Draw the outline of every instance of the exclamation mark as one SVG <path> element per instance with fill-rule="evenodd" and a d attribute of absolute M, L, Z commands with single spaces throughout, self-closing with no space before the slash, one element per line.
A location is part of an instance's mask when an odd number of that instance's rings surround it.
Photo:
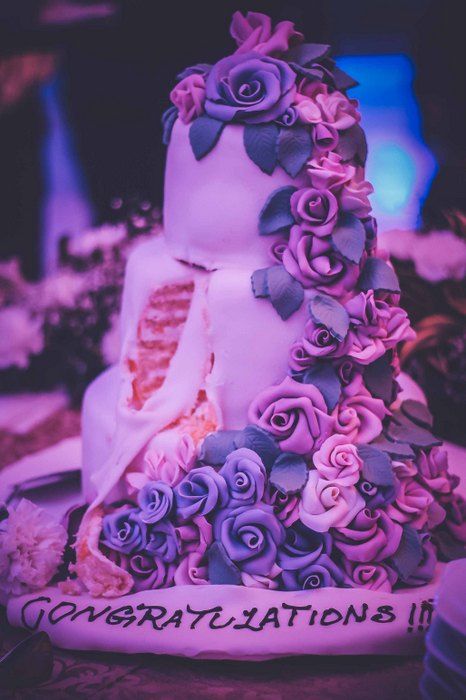
<path fill-rule="evenodd" d="M 414 624 L 414 620 L 417 606 L 416 603 L 412 603 L 408 623 L 408 633 L 412 633 L 413 632 Z"/>
<path fill-rule="evenodd" d="M 429 599 L 421 602 L 421 609 L 419 618 L 418 631 L 420 632 L 424 631 L 424 624 L 427 628 L 430 625 L 433 611 L 433 599 Z"/>

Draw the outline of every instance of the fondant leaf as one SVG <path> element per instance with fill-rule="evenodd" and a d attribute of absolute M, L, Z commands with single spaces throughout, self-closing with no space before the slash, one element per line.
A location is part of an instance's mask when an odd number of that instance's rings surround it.
<path fill-rule="evenodd" d="M 236 449 L 235 439 L 241 434 L 241 431 L 231 430 L 221 430 L 210 434 L 204 440 L 200 449 L 199 460 L 204 463 L 213 466 L 223 465 L 229 453 Z"/>
<path fill-rule="evenodd" d="M 279 315 L 283 320 L 287 319 L 301 307 L 304 299 L 304 290 L 300 282 L 291 276 L 282 265 L 277 265 L 268 269 L 267 276 L 267 282 L 271 303 Z"/>
<path fill-rule="evenodd" d="M 377 291 L 382 291 L 399 293 L 400 289 L 397 277 L 394 271 L 386 262 L 379 258 L 375 257 L 369 257 L 365 262 L 363 269 L 358 280 L 358 288 L 364 291 L 372 290 Z"/>
<path fill-rule="evenodd" d="M 335 65 L 332 72 L 335 86 L 337 90 L 345 91 L 360 84 L 344 71 L 336 65 Z"/>
<path fill-rule="evenodd" d="M 326 295 L 319 294 L 314 296 L 310 301 L 309 308 L 311 315 L 315 322 L 324 325 L 337 340 L 342 341 L 346 337 L 349 327 L 349 317 L 345 308 L 336 300 Z"/>
<path fill-rule="evenodd" d="M 210 583 L 217 585 L 241 585 L 241 574 L 239 570 L 229 557 L 222 543 L 216 540 L 210 547 L 207 552 L 208 562 L 208 574 Z"/>
<path fill-rule="evenodd" d="M 428 430 L 415 424 L 400 413 L 394 413 L 386 431 L 387 436 L 392 440 L 398 442 L 408 443 L 412 446 L 418 448 L 427 448 L 441 445 L 443 441 L 436 437 Z"/>
<path fill-rule="evenodd" d="M 199 74 L 204 75 L 210 72 L 212 65 L 205 63 L 199 63 L 194 65 L 193 65 L 186 68 L 181 72 L 177 75 L 177 79 L 181 80 L 193 74 Z"/>
<path fill-rule="evenodd" d="M 317 64 L 306 67 L 299 64 L 295 62 L 291 62 L 289 65 L 298 75 L 306 78 L 310 81 L 322 81 L 324 77 L 325 73 L 321 66 Z"/>
<path fill-rule="evenodd" d="M 254 425 L 248 425 L 245 429 L 241 431 L 235 441 L 236 448 L 245 447 L 256 452 L 259 456 L 268 472 L 270 470 L 276 458 L 281 452 L 276 442 L 270 433 Z"/>
<path fill-rule="evenodd" d="M 175 106 L 171 106 L 162 114 L 162 141 L 164 145 L 168 145 L 170 140 L 173 127 L 178 115 L 178 110 Z"/>
<path fill-rule="evenodd" d="M 329 52 L 331 47 L 325 44 L 309 43 L 304 43 L 290 49 L 285 57 L 288 62 L 295 62 L 303 66 L 304 66 L 326 56 Z"/>
<path fill-rule="evenodd" d="M 270 235 L 282 232 L 286 232 L 295 222 L 294 218 L 291 212 L 290 201 L 291 195 L 295 192 L 297 188 L 293 186 L 284 186 L 274 191 L 267 200 L 262 209 L 259 216 L 259 231 L 260 235 Z"/>
<path fill-rule="evenodd" d="M 423 553 L 421 541 L 419 536 L 415 529 L 408 525 L 404 525 L 400 544 L 397 550 L 391 559 L 391 563 L 398 573 L 402 581 L 407 581 L 417 568 L 422 559 Z"/>
<path fill-rule="evenodd" d="M 243 137 L 245 149 L 251 160 L 264 172 L 270 175 L 274 171 L 277 161 L 277 151 L 279 132 L 279 126 L 272 122 L 264 124 L 247 124 L 244 128 Z"/>
<path fill-rule="evenodd" d="M 339 133 L 339 137 L 338 144 L 335 150 L 341 157 L 344 161 L 348 161 L 357 156 L 363 166 L 367 157 L 367 143 L 364 131 L 359 124 L 356 123 L 351 127 Z"/>
<path fill-rule="evenodd" d="M 391 461 L 387 454 L 372 445 L 358 445 L 357 450 L 359 455 L 363 462 L 362 472 L 365 479 L 370 482 L 378 486 L 393 486 L 395 482 Z"/>
<path fill-rule="evenodd" d="M 437 549 L 437 554 L 440 561 L 447 562 L 462 558 L 466 558 L 466 546 L 458 540 L 447 530 L 438 528 L 433 535 L 433 541 Z"/>
<path fill-rule="evenodd" d="M 415 457 L 415 454 L 412 448 L 408 443 L 398 442 L 393 442 L 387 439 L 382 435 L 377 438 L 371 444 L 386 453 L 395 458 L 404 458 L 411 459 Z"/>
<path fill-rule="evenodd" d="M 303 489 L 308 477 L 308 470 L 306 462 L 301 456 L 291 453 L 282 453 L 274 462 L 270 475 L 270 484 L 274 487 L 281 493 L 285 495 L 297 493 Z"/>
<path fill-rule="evenodd" d="M 267 278 L 268 268 L 263 268 L 254 271 L 251 277 L 251 281 L 252 289 L 253 293 L 256 298 L 265 298 L 269 297 L 269 292 Z"/>
<path fill-rule="evenodd" d="M 193 152 L 195 156 L 196 160 L 200 160 L 210 152 L 217 142 L 226 123 L 206 115 L 201 115 L 192 122 L 189 132 L 189 138 Z"/>
<path fill-rule="evenodd" d="M 302 381 L 307 384 L 312 384 L 320 390 L 323 396 L 329 411 L 334 409 L 339 399 L 341 392 L 341 385 L 336 370 L 330 363 L 320 362 L 306 371 L 303 376 Z"/>
<path fill-rule="evenodd" d="M 359 263 L 365 248 L 365 240 L 366 236 L 364 227 L 361 221 L 355 215 L 350 212 L 342 212 L 339 216 L 335 227 L 331 235 L 332 246 L 344 257 L 348 260 L 355 263 Z"/>
<path fill-rule="evenodd" d="M 387 353 L 370 364 L 365 366 L 363 371 L 364 375 L 364 381 L 367 388 L 374 397 L 382 399 L 386 403 L 391 403 L 393 395 L 393 389 L 394 381 L 390 355 L 391 354 Z"/>
<path fill-rule="evenodd" d="M 312 155 L 313 144 L 310 129 L 302 125 L 296 125 L 292 127 L 280 130 L 278 144 L 278 161 L 283 168 L 291 177 L 295 178 Z"/>
<path fill-rule="evenodd" d="M 403 402 L 400 407 L 401 412 L 410 420 L 417 425 L 428 429 L 433 427 L 433 416 L 426 405 L 413 399 L 408 399 Z"/>

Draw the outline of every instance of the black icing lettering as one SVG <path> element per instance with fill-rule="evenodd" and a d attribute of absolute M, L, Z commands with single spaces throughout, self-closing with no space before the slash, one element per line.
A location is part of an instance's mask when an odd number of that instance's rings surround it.
<path fill-rule="evenodd" d="M 335 624 L 339 622 L 343 619 L 343 615 L 340 611 L 335 608 L 328 608 L 323 611 L 320 623 L 323 626 L 329 626 Z"/>
<path fill-rule="evenodd" d="M 70 621 L 75 621 L 79 617 L 84 614 L 88 613 L 87 622 L 91 623 L 95 621 L 110 611 L 111 611 L 111 605 L 107 606 L 100 611 L 96 613 L 95 607 L 90 605 L 86 607 L 81 610 L 79 610 L 71 616 Z"/>
<path fill-rule="evenodd" d="M 162 627 L 165 628 L 169 625 L 172 624 L 177 628 L 179 628 L 182 622 L 183 611 L 181 609 L 177 609 L 171 616 L 171 617 L 162 624 Z"/>
<path fill-rule="evenodd" d="M 167 611 L 166 607 L 154 605 L 150 606 L 144 604 L 140 604 L 137 606 L 137 610 L 145 610 L 143 617 L 137 622 L 138 627 L 142 625 L 146 622 L 151 622 L 154 630 L 162 631 L 160 630 L 164 629 L 156 623 L 166 615 Z M 159 615 L 154 616 L 152 612 L 153 610 L 159 611 Z"/>
<path fill-rule="evenodd" d="M 294 627 L 294 621 L 299 611 L 306 611 L 311 609 L 313 607 L 310 605 L 300 606 L 288 604 L 286 603 L 282 603 L 282 608 L 286 610 L 291 610 L 291 613 L 287 623 L 289 627 Z"/>
<path fill-rule="evenodd" d="M 225 628 L 229 626 L 234 622 L 236 618 L 233 616 L 229 618 L 226 622 L 220 624 L 216 624 L 216 623 L 219 619 L 221 617 L 221 613 L 220 612 L 216 612 L 211 619 L 209 623 L 209 627 L 212 629 L 221 629 Z M 223 607 L 222 610 L 223 612 Z"/>
<path fill-rule="evenodd" d="M 354 606 L 355 605 L 350 605 L 346 613 L 345 618 L 342 624 L 344 625 L 348 625 L 352 618 L 356 623 L 366 622 L 368 607 L 368 604 L 363 602 L 361 611 L 359 615 Z"/>
<path fill-rule="evenodd" d="M 105 623 L 109 625 L 117 625 L 121 624 L 125 628 L 131 625 L 136 620 L 136 616 L 134 614 L 134 608 L 130 605 L 125 605 L 110 611 L 105 619 Z"/>
<path fill-rule="evenodd" d="M 26 612 L 30 606 L 36 603 L 43 602 L 51 603 L 51 598 L 46 596 L 39 596 L 28 601 L 22 606 L 21 613 L 21 618 L 22 626 L 29 630 L 33 631 L 37 630 L 42 620 L 45 613 L 45 609 L 41 608 L 37 617 L 33 624 L 29 623 L 26 617 Z"/>
<path fill-rule="evenodd" d="M 314 609 L 311 613 L 309 620 L 309 626 L 313 626 L 315 622 L 315 620 L 318 614 L 318 611 Z"/>
<path fill-rule="evenodd" d="M 274 627 L 278 629 L 280 626 L 278 615 L 278 607 L 270 607 L 267 612 L 264 616 L 259 624 L 261 631 L 267 624 L 273 624 Z"/>
<path fill-rule="evenodd" d="M 256 627 L 251 624 L 252 618 L 257 614 L 258 608 L 254 607 L 250 610 L 243 610 L 243 614 L 246 619 L 244 623 L 238 623 L 234 625 L 234 629 L 238 629 L 239 630 L 244 629 L 248 629 L 256 632 L 261 631 L 262 627 Z"/>
<path fill-rule="evenodd" d="M 395 615 L 393 610 L 393 606 L 387 605 L 382 605 L 377 608 L 377 613 L 371 616 L 371 620 L 378 623 L 388 623 L 392 622 L 396 619 L 396 615 Z"/>
<path fill-rule="evenodd" d="M 62 620 L 72 615 L 76 611 L 77 607 L 76 603 L 68 601 L 62 601 L 55 606 L 51 609 L 48 615 L 48 620 L 50 624 L 54 625 L 58 623 Z M 65 607 L 65 611 L 60 615 L 56 616 L 56 612 Z"/>
<path fill-rule="evenodd" d="M 421 602 L 421 609 L 419 617 L 418 631 L 423 632 L 425 625 L 426 627 L 430 626 L 432 617 L 433 609 L 433 599 L 429 599 Z"/>
<path fill-rule="evenodd" d="M 187 612 L 191 614 L 196 615 L 196 617 L 190 625 L 190 629 L 195 629 L 197 625 L 206 615 L 211 614 L 219 613 L 223 610 L 222 606 L 217 606 L 213 608 L 197 610 L 193 609 L 188 603 L 187 608 Z"/>
<path fill-rule="evenodd" d="M 414 618 L 416 610 L 416 603 L 412 603 L 411 605 L 409 618 L 408 623 L 408 631 L 409 633 L 413 632 L 414 622 Z"/>

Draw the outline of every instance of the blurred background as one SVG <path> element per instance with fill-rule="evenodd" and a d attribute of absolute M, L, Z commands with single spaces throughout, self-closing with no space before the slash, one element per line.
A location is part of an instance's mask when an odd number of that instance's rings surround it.
<path fill-rule="evenodd" d="M 403 365 L 428 393 L 438 415 L 437 431 L 466 441 L 461 415 L 466 405 L 465 313 L 466 227 L 466 135 L 464 0 L 304 0 L 161 2 L 149 0 L 0 0 L 0 391 L 43 390 L 62 384 L 78 405 L 87 383 L 116 358 L 118 351 L 118 313 L 125 261 L 137 236 L 151 232 L 160 224 L 165 152 L 160 121 L 178 72 L 197 62 L 214 62 L 234 48 L 227 32 L 233 10 L 257 10 L 278 19 L 292 19 L 311 42 L 330 43 L 340 66 L 361 83 L 350 94 L 359 100 L 369 146 L 367 177 L 375 187 L 372 203 L 384 244 L 391 249 L 403 287 L 402 302 L 411 314 L 422 341 L 402 354 Z M 417 231 L 426 237 L 394 235 L 394 230 Z M 428 231 L 440 230 L 450 235 L 427 239 Z"/>

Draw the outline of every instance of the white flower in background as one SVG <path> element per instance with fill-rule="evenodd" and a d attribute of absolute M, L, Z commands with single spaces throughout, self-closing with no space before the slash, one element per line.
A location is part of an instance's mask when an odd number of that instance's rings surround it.
<path fill-rule="evenodd" d="M 107 365 L 112 365 L 117 363 L 120 355 L 120 319 L 119 314 L 114 314 L 110 319 L 110 325 L 109 329 L 105 334 L 102 340 L 101 347 L 102 355 Z"/>
<path fill-rule="evenodd" d="M 75 307 L 78 296 L 86 289 L 86 281 L 82 275 L 68 271 L 59 271 L 58 273 L 46 278 L 40 283 L 39 288 L 40 297 L 38 302 L 42 308 L 59 307 Z"/>
<path fill-rule="evenodd" d="M 0 370 L 13 366 L 22 368 L 27 367 L 30 356 L 42 352 L 44 345 L 44 341 L 41 317 L 31 315 L 27 310 L 16 306 L 11 306 L 0 310 Z"/>
<path fill-rule="evenodd" d="M 111 225 L 105 224 L 98 228 L 89 230 L 75 235 L 69 239 L 68 246 L 68 251 L 71 255 L 78 256 L 87 256 L 91 254 L 96 250 L 102 250 L 111 248 L 124 242 L 126 235 L 126 228 L 124 224 Z"/>
<path fill-rule="evenodd" d="M 15 509 L 10 510 L 8 518 L 0 522 L 0 589 L 9 594 L 19 595 L 35 589 L 39 589 L 47 585 L 56 572 L 61 561 L 67 538 L 66 529 L 60 524 L 47 512 L 26 499 L 22 499 Z"/>

